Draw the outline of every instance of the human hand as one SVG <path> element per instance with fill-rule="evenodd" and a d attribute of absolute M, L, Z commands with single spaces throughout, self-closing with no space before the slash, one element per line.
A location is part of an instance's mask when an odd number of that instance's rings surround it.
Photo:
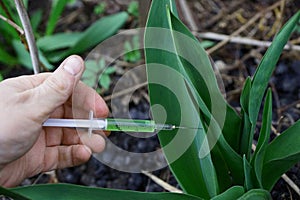
<path fill-rule="evenodd" d="M 104 139 L 98 134 L 94 134 L 88 138 L 87 134 L 77 132 L 75 129 L 63 128 L 46 128 L 42 127 L 43 122 L 50 118 L 73 118 L 75 112 L 77 118 L 87 118 L 89 110 L 93 110 L 97 117 L 106 117 L 108 114 L 108 109 L 102 98 L 92 89 L 80 82 L 80 78 L 84 70 L 84 64 L 82 59 L 78 56 L 69 56 L 54 73 L 42 73 L 37 75 L 25 76 L 4 80 L 0 85 L 0 106 L 1 110 L 0 117 L 0 185 L 8 187 L 14 186 L 18 184 L 24 179 L 42 172 L 78 165 L 88 161 L 92 152 L 100 152 L 104 149 L 105 143 Z"/>

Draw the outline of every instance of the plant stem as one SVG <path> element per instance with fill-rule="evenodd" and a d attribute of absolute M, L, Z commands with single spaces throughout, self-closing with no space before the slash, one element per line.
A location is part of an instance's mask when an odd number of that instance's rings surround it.
<path fill-rule="evenodd" d="M 15 29 L 17 30 L 20 35 L 23 35 L 24 34 L 24 30 L 19 26 L 15 23 L 9 19 L 0 14 L 0 19 L 6 22 L 10 25 Z"/>
<path fill-rule="evenodd" d="M 34 74 L 38 74 L 40 70 L 39 69 L 39 63 L 38 52 L 34 37 L 33 32 L 29 18 L 27 12 L 23 3 L 22 0 L 15 0 L 16 8 L 19 16 L 21 20 L 22 25 L 24 30 L 26 39 L 28 44 L 29 50 L 33 66 Z"/>

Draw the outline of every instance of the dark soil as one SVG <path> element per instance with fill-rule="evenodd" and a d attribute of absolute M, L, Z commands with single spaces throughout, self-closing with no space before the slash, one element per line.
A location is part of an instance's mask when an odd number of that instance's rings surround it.
<path fill-rule="evenodd" d="M 89 162 L 80 166 L 56 171 L 54 175 L 44 174 L 23 181 L 23 186 L 34 183 L 62 182 L 101 187 L 152 192 L 166 191 L 140 172 L 134 174 L 122 172 L 113 169 L 99 162 L 95 158 L 91 158 Z M 215 32 L 229 35 L 242 26 L 256 14 L 266 9 L 277 1 L 273 0 L 252 1 L 248 0 L 213 0 L 204 0 L 200 1 L 192 0 L 187 4 L 191 10 L 199 32 Z M 279 134 L 300 118 L 300 84 L 299 80 L 300 74 L 300 53 L 296 51 L 284 51 L 273 76 L 270 82 L 270 86 L 273 91 L 274 112 L 273 125 Z M 246 77 L 253 74 L 266 49 L 266 48 L 232 44 L 228 44 L 211 54 L 213 60 L 224 65 L 220 70 L 225 86 L 229 103 L 238 110 L 240 93 Z M 129 1 L 105 1 L 108 6 L 104 13 L 99 16 L 94 15 L 91 11 L 98 1 L 84 1 L 79 1 L 75 6 L 67 9 L 59 23 L 57 31 L 83 30 L 99 17 L 126 10 Z M 262 40 L 271 41 L 278 28 L 275 24 L 279 21 L 281 25 L 300 8 L 300 1 L 288 1 L 280 19 L 276 18 L 274 9 L 266 14 L 242 32 L 241 36 Z M 120 132 L 114 132 L 107 138 L 120 148 L 133 152 L 149 152 L 161 147 L 156 136 L 146 139 L 136 138 Z M 130 104 L 130 114 L 132 118 L 141 119 L 149 119 L 149 106 L 146 87 L 137 90 Z M 284 180 L 280 179 L 271 192 L 273 199 L 300 199 L 294 191 Z M 179 188 L 178 184 L 168 167 L 152 173 L 174 186 Z M 300 165 L 297 164 L 286 174 L 300 187 Z M 135 28 L 139 21 L 133 17 L 127 23 L 125 28 Z M 190 23 L 185 17 L 184 13 L 180 11 L 181 19 L 190 27 Z M 103 96 L 109 95 L 112 90 L 104 91 Z M 17 70 L 9 76 L 14 76 L 20 74 Z M 299 38 L 300 34 L 294 34 L 293 39 Z M 118 80 L 118 74 L 115 75 L 112 80 Z M 110 105 L 110 101 L 106 102 Z"/>

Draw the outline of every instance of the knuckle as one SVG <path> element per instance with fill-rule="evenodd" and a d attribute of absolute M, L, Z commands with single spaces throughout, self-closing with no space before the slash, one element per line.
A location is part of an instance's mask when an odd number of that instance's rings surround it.
<path fill-rule="evenodd" d="M 67 92 L 70 86 L 68 83 L 68 81 L 58 79 L 55 77 L 51 77 L 49 80 L 48 78 L 46 84 L 49 89 L 60 95 L 67 95 Z"/>

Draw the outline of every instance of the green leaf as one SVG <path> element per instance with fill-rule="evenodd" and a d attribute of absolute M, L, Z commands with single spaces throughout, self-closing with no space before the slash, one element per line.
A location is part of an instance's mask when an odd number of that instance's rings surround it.
<path fill-rule="evenodd" d="M 106 4 L 105 2 L 103 2 L 99 3 L 96 7 L 95 5 L 93 12 L 97 15 L 100 15 L 104 13 L 107 5 Z"/>
<path fill-rule="evenodd" d="M 113 65 L 112 67 L 108 67 L 106 68 L 104 73 L 107 74 L 111 74 L 117 71 L 116 70 L 116 69 Z"/>
<path fill-rule="evenodd" d="M 215 45 L 215 42 L 208 40 L 202 40 L 204 41 L 200 41 L 202 42 L 200 43 L 202 47 L 202 48 L 207 49 Z"/>
<path fill-rule="evenodd" d="M 238 198 L 244 194 L 244 192 L 245 192 L 243 187 L 241 186 L 234 186 L 230 188 L 221 194 L 211 199 L 212 200 L 233 200 Z"/>
<path fill-rule="evenodd" d="M 21 24 L 20 19 L 17 13 L 14 2 L 9 0 L 2 0 L 3 4 L 4 3 L 6 10 L 12 18 L 12 21 L 20 26 Z M 4 11 L 3 13 L 2 11 L 2 7 L 0 7 L 0 13 L 1 11 L 3 15 L 4 13 L 4 16 L 9 18 Z M 23 5 L 26 6 L 26 4 Z"/>
<path fill-rule="evenodd" d="M 2 20 L 0 20 L 0 25 L 1 35 L 2 35 L 6 38 L 19 38 L 19 35 L 17 31 L 10 25 L 6 22 Z M 7 10 L 14 19 L 16 16 L 11 14 L 13 13 L 11 9 L 12 7 L 12 1 L 8 0 L 2 0 L 2 2 L 5 6 Z M 7 17 L 6 13 L 3 9 L 1 5 L 0 7 L 0 14 L 4 16 L 5 17 Z M 17 18 L 18 20 L 18 17 Z M 9 39 L 8 40 L 9 42 Z"/>
<path fill-rule="evenodd" d="M 243 163 L 245 178 L 245 187 L 246 191 L 248 191 L 254 188 L 254 186 L 252 178 L 252 169 L 250 164 L 247 160 L 245 154 L 243 157 Z"/>
<path fill-rule="evenodd" d="M 299 135 L 300 125 L 300 120 L 290 127 L 279 136 L 274 139 L 267 147 L 264 158 L 264 162 L 262 174 L 262 182 L 265 189 L 271 190 L 274 185 L 278 180 L 281 176 L 281 175 L 287 171 L 295 164 L 300 161 L 300 139 Z"/>
<path fill-rule="evenodd" d="M 17 55 L 18 61 L 20 64 L 30 70 L 34 69 L 32 68 L 32 64 L 31 59 L 29 53 L 25 48 L 23 44 L 18 40 L 13 40 L 12 45 L 13 43 L 13 47 Z"/>
<path fill-rule="evenodd" d="M 127 12 L 135 17 L 139 17 L 139 5 L 137 1 L 132 1 L 128 6 Z"/>
<path fill-rule="evenodd" d="M 245 82 L 243 90 L 241 94 L 240 101 L 241 106 L 242 110 L 241 115 L 242 113 L 242 133 L 240 145 L 240 154 L 243 155 L 245 154 L 247 159 L 250 159 L 250 155 L 251 151 L 253 137 L 251 129 L 252 126 L 249 117 L 249 97 L 251 89 L 251 81 L 250 77 L 248 77 Z"/>
<path fill-rule="evenodd" d="M 14 65 L 18 63 L 18 60 L 7 52 L 7 50 L 6 52 L 4 48 L 0 43 L 0 62 L 5 64 L 6 65 Z"/>
<path fill-rule="evenodd" d="M 218 188 L 215 167 L 223 168 L 224 174 L 231 173 L 233 177 L 233 181 L 237 183 L 243 184 L 243 171 L 242 158 L 231 147 L 231 145 L 238 147 L 240 142 L 234 136 L 237 132 L 240 126 L 240 119 L 230 106 L 226 103 L 219 90 L 210 61 L 206 53 L 196 39 L 180 21 L 173 14 L 168 11 L 170 7 L 174 13 L 175 5 L 173 1 L 153 1 L 148 21 L 145 39 L 147 70 L 148 75 L 150 99 L 152 105 L 158 104 L 163 106 L 167 114 L 167 119 L 162 119 L 160 111 L 152 110 L 155 121 L 163 123 L 171 123 L 188 127 L 204 127 L 206 131 L 185 131 L 188 137 L 182 139 L 180 146 L 184 146 L 190 142 L 193 142 L 179 159 L 173 162 L 174 152 L 169 152 L 164 149 L 167 159 L 171 164 L 171 168 L 177 179 L 185 191 L 191 194 L 198 195 L 204 198 L 213 197 Z M 224 171 L 225 167 L 212 164 L 209 152 L 211 148 L 226 161 L 226 165 L 231 172 Z M 159 133 L 160 142 L 164 146 L 177 138 L 181 134 L 174 131 L 167 134 L 163 132 Z M 182 169 L 189 165 L 189 170 L 194 172 L 192 176 L 187 176 Z M 223 127 L 223 131 L 227 136 L 231 143 L 229 146 L 223 135 L 220 127 Z M 219 150 L 217 152 L 214 147 L 216 143 Z M 164 87 L 158 87 L 157 83 L 161 83 Z M 197 151 L 200 156 L 197 159 Z M 169 92 L 168 88 L 173 88 Z M 201 159 L 206 157 L 206 161 Z M 203 189 L 207 187 L 207 192 Z"/>
<path fill-rule="evenodd" d="M 237 199 L 240 200 L 270 200 L 272 199 L 270 193 L 268 191 L 261 189 L 253 189 L 249 191 L 239 198 Z"/>
<path fill-rule="evenodd" d="M 43 12 L 40 8 L 39 10 L 35 11 L 30 18 L 31 18 L 31 24 L 33 32 L 33 34 L 34 32 L 36 36 L 38 27 L 42 20 Z"/>
<path fill-rule="evenodd" d="M 105 17 L 103 17 L 90 26 L 83 34 L 82 36 L 77 42 L 68 52 L 68 54 L 77 53 L 81 53 L 91 48 L 116 33 L 118 29 L 122 27 L 128 18 L 128 14 L 125 12 L 121 12 L 116 14 Z"/>
<path fill-rule="evenodd" d="M 221 128 L 224 136 L 229 145 L 235 150 L 238 151 L 240 141 L 239 137 L 241 124 L 241 120 L 232 107 L 228 105 L 219 89 L 216 78 L 212 69 L 211 62 L 205 51 L 201 46 L 198 41 L 189 30 L 185 27 L 183 23 L 178 20 L 175 16 L 171 15 L 172 21 L 173 30 L 180 32 L 191 38 L 191 42 L 188 44 L 186 44 L 187 41 L 180 34 L 176 33 L 176 36 L 179 38 L 175 41 L 177 44 L 177 53 L 181 56 L 180 61 L 184 63 L 184 70 L 195 87 L 195 92 L 197 91 L 203 100 L 205 104 Z M 220 112 L 221 109 L 224 112 Z"/>
<path fill-rule="evenodd" d="M 231 173 L 234 183 L 239 184 L 243 183 L 243 177 L 242 158 L 234 151 L 234 147 L 239 145 L 239 141 L 234 138 L 232 141 L 234 135 L 240 136 L 239 135 L 238 129 L 233 130 L 232 125 L 234 124 L 239 128 L 240 119 L 228 104 L 227 104 L 218 88 L 216 79 L 212 70 L 211 63 L 206 53 L 197 40 L 179 20 L 173 15 L 171 16 L 172 27 L 174 31 L 179 31 L 174 33 L 174 41 L 176 50 L 176 54 L 180 55 L 180 60 L 182 63 L 180 73 L 184 74 L 186 81 L 190 83 L 191 89 L 194 93 L 194 98 L 198 101 L 198 105 L 202 113 L 205 117 L 203 118 L 202 122 L 209 125 L 209 129 L 206 134 L 207 134 L 209 145 L 214 153 L 216 147 L 214 142 L 217 140 L 216 146 L 217 145 L 221 154 L 220 156 L 223 157 L 230 172 L 223 172 L 226 173 Z M 231 144 L 224 138 L 227 134 L 229 142 L 231 140 Z M 213 165 L 217 168 L 224 168 L 216 164 Z M 184 34 L 187 36 L 183 37 L 183 35 L 178 34 L 179 32 Z M 189 41 L 187 41 L 186 37 L 190 37 Z M 232 123 L 230 127 L 228 123 Z M 222 131 L 220 128 L 224 126 Z"/>
<path fill-rule="evenodd" d="M 225 159 L 222 155 L 222 151 L 219 150 L 221 149 L 217 147 L 219 146 L 215 146 L 214 149 L 215 150 L 211 152 L 212 155 L 212 159 L 215 167 L 219 185 L 220 192 L 224 192 L 233 185 L 232 181 L 232 177 L 230 173 L 229 174 L 230 170 Z M 220 167 L 217 166 L 222 166 Z"/>
<path fill-rule="evenodd" d="M 53 70 L 54 68 L 54 67 L 48 60 L 45 55 L 42 51 L 38 50 L 39 58 L 41 63 L 49 70 Z"/>
<path fill-rule="evenodd" d="M 109 88 L 111 81 L 111 80 L 108 74 L 103 74 L 100 76 L 99 83 L 104 89 L 109 89 Z"/>
<path fill-rule="evenodd" d="M 249 114 L 250 120 L 255 126 L 258 115 L 260 108 L 261 103 L 270 78 L 278 60 L 283 49 L 294 29 L 299 21 L 300 17 L 300 11 L 298 11 L 284 26 L 277 35 L 273 41 L 271 46 L 269 47 L 262 60 L 257 70 L 256 71 L 252 81 L 252 85 L 250 93 L 249 104 Z"/>
<path fill-rule="evenodd" d="M 251 161 L 252 164 L 253 162 L 254 169 L 258 183 L 261 188 L 263 187 L 262 182 L 262 175 L 263 165 L 266 148 L 268 144 L 270 136 L 272 123 L 272 93 L 270 89 L 269 89 L 266 97 L 263 115 L 262 125 L 259 137 L 257 146 Z"/>
<path fill-rule="evenodd" d="M 46 36 L 41 38 L 37 40 L 37 45 L 41 50 L 46 52 L 49 51 L 55 51 L 60 49 L 69 48 L 75 45 L 79 40 L 82 36 L 82 33 L 74 32 L 72 33 L 60 33 L 49 36 Z"/>
<path fill-rule="evenodd" d="M 13 198 L 15 200 L 30 200 L 30 199 L 26 197 L 15 192 L 11 191 L 8 189 L 4 188 L 0 186 L 0 193 L 1 197 L 3 195 L 7 197 Z"/>
<path fill-rule="evenodd" d="M 251 88 L 251 78 L 249 77 L 248 76 L 246 80 L 241 94 L 240 101 L 241 106 L 242 110 L 248 114 L 249 108 L 249 99 Z"/>
<path fill-rule="evenodd" d="M 56 1 L 52 1 L 52 6 L 50 15 L 48 21 L 46 29 L 45 35 L 51 35 L 53 33 L 56 26 L 57 22 L 59 19 L 65 7 L 68 2 L 68 0 L 58 0 Z"/>
<path fill-rule="evenodd" d="M 147 67 L 147 72 L 149 84 L 149 92 L 152 105 L 157 104 L 163 106 L 167 113 L 166 119 L 163 119 L 160 110 L 152 110 L 155 121 L 159 123 L 171 123 L 191 127 L 202 127 L 202 123 L 199 117 L 197 109 L 194 105 L 194 101 L 190 96 L 190 91 L 186 88 L 190 86 L 186 82 L 185 77 L 181 76 L 177 72 L 182 69 L 182 65 L 176 54 L 176 49 L 174 42 L 174 35 L 169 31 L 165 31 L 166 34 L 158 35 L 149 28 L 147 28 L 145 38 L 146 53 Z M 218 192 L 218 188 L 215 171 L 209 154 L 199 158 L 199 151 L 201 147 L 208 151 L 208 147 L 205 138 L 205 132 L 203 128 L 198 130 L 177 130 L 166 133 L 162 130 L 159 134 L 159 138 L 166 156 L 171 166 L 171 169 L 182 187 L 187 193 L 199 196 L 203 198 L 209 198 L 215 196 Z M 148 19 L 147 27 L 158 27 L 167 28 L 172 30 L 171 17 L 168 8 L 172 9 L 173 12 L 176 12 L 175 1 L 159 0 L 153 0 Z M 170 48 L 171 53 L 157 48 L 151 49 L 154 44 L 161 45 L 162 49 Z M 186 112 L 189 115 L 182 117 Z M 188 171 L 194 173 L 186 173 Z M 169 67 L 162 67 L 164 65 Z M 154 43 L 153 38 L 156 40 Z"/>
<path fill-rule="evenodd" d="M 163 200 L 161 199 L 170 200 L 201 200 L 201 198 L 185 194 L 169 193 L 148 193 L 129 191 L 98 188 L 78 186 L 74 185 L 64 184 L 48 184 L 44 185 L 39 185 L 23 187 L 16 188 L 11 190 L 21 195 L 23 195 L 33 200 L 54 200 L 52 199 L 59 200 L 80 200 L 85 199 L 94 200 L 98 199 L 121 200 L 146 200 L 144 199 L 151 200 Z"/>
<path fill-rule="evenodd" d="M 95 74 L 101 74 L 101 72 L 105 66 L 101 66 L 101 63 L 99 63 L 94 60 L 89 60 L 85 61 L 85 66 L 86 68 L 83 74 L 81 79 L 84 83 L 93 88 L 97 88 L 98 84 L 98 76 L 95 76 Z"/>
<path fill-rule="evenodd" d="M 32 70 L 32 63 L 31 58 L 29 53 L 25 48 L 23 44 L 19 41 L 18 40 L 14 40 L 13 43 L 14 50 L 16 51 L 17 57 L 20 64 L 30 70 Z M 54 68 L 53 65 L 51 65 L 45 57 L 43 53 L 40 51 L 38 51 L 39 55 L 39 58 L 42 64 L 48 69 L 52 69 Z"/>

